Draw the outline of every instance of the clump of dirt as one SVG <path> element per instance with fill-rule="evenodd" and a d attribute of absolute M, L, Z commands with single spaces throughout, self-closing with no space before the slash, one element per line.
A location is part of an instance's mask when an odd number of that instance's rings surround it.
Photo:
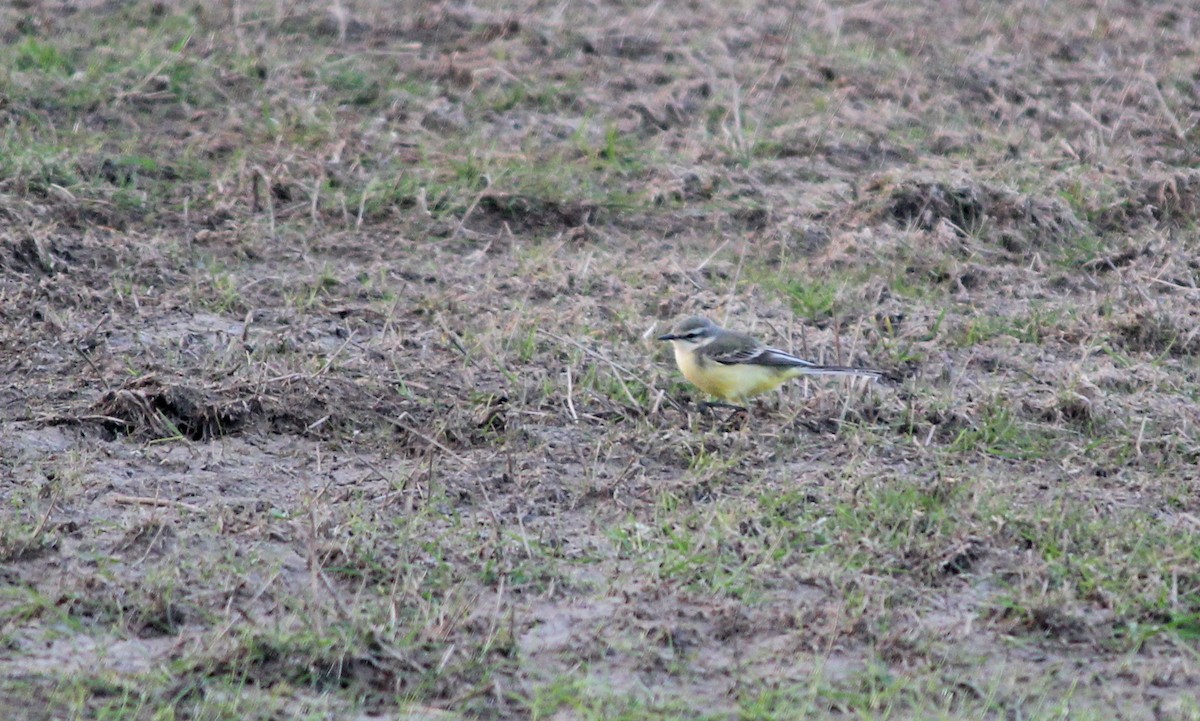
<path fill-rule="evenodd" d="M 994 615 L 997 620 L 1006 619 L 1016 628 L 1070 642 L 1081 643 L 1093 640 L 1095 634 L 1094 625 L 1084 618 L 1068 609 L 1054 605 L 1044 605 L 1018 611 L 1004 609 L 995 611 Z"/>
<path fill-rule="evenodd" d="M 1117 270 L 1133 263 L 1141 257 L 1148 255 L 1148 250 L 1144 248 L 1129 247 L 1114 253 L 1104 255 L 1084 262 L 1082 266 L 1085 270 L 1095 273 L 1105 273 Z"/>
<path fill-rule="evenodd" d="M 93 405 L 92 410 L 109 429 L 145 439 L 183 437 L 197 441 L 209 440 L 231 434 L 242 428 L 249 418 L 262 412 L 262 404 L 258 398 L 220 399 L 214 391 L 201 389 L 182 384 L 164 382 L 153 375 L 131 380 L 120 388 L 106 392 Z"/>
<path fill-rule="evenodd" d="M 1141 187 L 1141 206 L 1148 207 L 1154 219 L 1166 225 L 1177 227 L 1194 224 L 1200 215 L 1200 169 L 1184 169 L 1158 173 L 1143 180 Z"/>
<path fill-rule="evenodd" d="M 1099 412 L 1096 399 L 1075 391 L 1065 391 L 1041 401 L 1025 400 L 1024 411 L 1048 423 L 1067 424 L 1086 429 L 1099 421 Z"/>
<path fill-rule="evenodd" d="M 890 203 L 887 210 L 892 220 L 903 227 L 915 226 L 925 230 L 932 230 L 942 218 L 948 220 L 957 229 L 964 234 L 979 228 L 986 214 L 981 189 L 973 184 L 965 183 L 953 186 L 937 181 L 915 181 L 902 184 L 891 191 Z"/>
<path fill-rule="evenodd" d="M 483 224 L 494 231 L 507 224 L 512 232 L 521 233 L 551 229 L 570 229 L 602 220 L 599 206 L 595 204 L 563 201 L 527 195 L 500 193 L 488 193 L 481 197 L 472 218 L 486 220 Z"/>
<path fill-rule="evenodd" d="M 1129 315 L 1114 325 L 1114 341 L 1117 346 L 1130 352 L 1179 357 L 1194 357 L 1200 354 L 1200 324 L 1194 315 L 1166 308 L 1153 310 L 1142 310 Z"/>
<path fill-rule="evenodd" d="M 351 431 L 387 429 L 400 438 L 399 445 L 419 456 L 430 444 L 470 445 L 479 440 L 482 434 L 503 426 L 503 412 L 499 409 L 477 421 L 464 414 L 461 425 L 430 427 L 429 412 L 417 403 L 391 400 L 387 392 L 345 383 L 341 379 L 299 374 L 263 382 L 241 379 L 228 384 L 204 386 L 146 376 L 128 382 L 120 388 L 104 392 L 84 414 L 55 417 L 56 422 L 79 420 L 98 423 L 110 432 L 146 440 L 181 437 L 196 441 L 205 441 L 255 430 L 323 437 Z"/>
<path fill-rule="evenodd" d="M 890 187 L 874 187 L 873 191 L 880 192 L 888 198 L 884 211 L 884 217 L 902 228 L 918 228 L 930 232 L 945 222 L 962 237 L 977 236 L 997 243 L 1010 252 L 1023 253 L 1030 249 L 1060 244 L 1078 237 L 1083 232 L 1083 226 L 1068 206 L 1060 200 L 1024 195 L 966 180 L 952 183 L 942 180 L 916 178 L 902 181 Z"/>
<path fill-rule="evenodd" d="M 6 234 L 0 246 L 0 269 L 18 274 L 49 275 L 63 270 L 69 262 L 69 255 L 48 236 L 24 233 L 16 237 Z"/>

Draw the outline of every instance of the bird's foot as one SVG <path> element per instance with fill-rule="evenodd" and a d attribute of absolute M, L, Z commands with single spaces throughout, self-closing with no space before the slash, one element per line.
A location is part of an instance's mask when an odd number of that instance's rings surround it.
<path fill-rule="evenodd" d="M 726 418 L 721 421 L 719 426 L 723 431 L 742 430 L 748 426 L 750 418 L 750 411 L 746 408 L 738 408 L 737 410 L 733 410 Z"/>
<path fill-rule="evenodd" d="M 715 417 L 717 415 L 713 412 L 715 408 L 729 409 L 731 413 L 719 421 L 718 426 L 724 430 L 729 430 L 733 428 L 741 428 L 745 426 L 749 419 L 749 411 L 746 407 L 724 402 L 706 402 L 699 404 L 700 410 L 711 414 Z"/>

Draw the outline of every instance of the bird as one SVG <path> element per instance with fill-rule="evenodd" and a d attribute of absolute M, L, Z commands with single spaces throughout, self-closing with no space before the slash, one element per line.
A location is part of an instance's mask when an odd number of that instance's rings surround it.
<path fill-rule="evenodd" d="M 807 375 L 831 375 L 865 377 L 877 380 L 888 378 L 889 374 L 881 370 L 817 364 L 764 344 L 750 335 L 722 328 L 707 318 L 693 315 L 680 321 L 669 332 L 658 337 L 659 341 L 672 342 L 676 364 L 686 379 L 706 393 L 723 401 L 702 404 L 702 408 L 722 407 L 745 413 L 747 399 L 777 387 L 788 380 Z"/>

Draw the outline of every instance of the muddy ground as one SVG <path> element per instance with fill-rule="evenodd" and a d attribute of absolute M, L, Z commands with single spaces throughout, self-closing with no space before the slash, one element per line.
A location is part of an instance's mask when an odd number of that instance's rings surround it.
<path fill-rule="evenodd" d="M 8 718 L 1200 719 L 1200 454 L 1199 49 L 1200 10 L 1185 2 L 524 3 L 236 2 L 213 5 L 167 2 L 13 3 L 0 10 L 0 701 Z M 705 417 L 656 336 L 677 316 L 699 312 L 819 361 L 884 368 L 899 382 L 799 381 L 757 403 L 743 427 Z"/>

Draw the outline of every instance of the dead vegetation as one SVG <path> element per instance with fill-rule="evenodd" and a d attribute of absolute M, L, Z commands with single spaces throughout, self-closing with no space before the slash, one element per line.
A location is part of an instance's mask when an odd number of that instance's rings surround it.
<path fill-rule="evenodd" d="M 568 6 L 231 3 L 212 8 L 152 2 L 50 6 L 18 2 L 0 11 L 0 419 L 1 705 L 36 718 L 320 718 L 375 715 L 450 718 L 1200 718 L 1198 505 L 1200 298 L 1193 31 L 1200 16 L 1188 3 L 899 4 Z M 888 367 L 899 384 L 801 383 L 761 402 L 742 431 L 694 412 L 699 400 L 652 339 L 665 322 L 700 311 L 820 361 Z"/>

